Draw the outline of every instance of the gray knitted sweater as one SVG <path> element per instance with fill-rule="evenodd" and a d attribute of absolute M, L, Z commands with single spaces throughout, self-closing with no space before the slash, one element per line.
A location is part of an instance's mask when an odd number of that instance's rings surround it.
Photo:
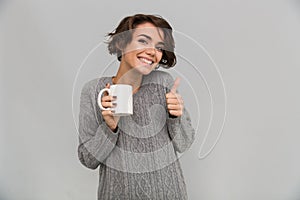
<path fill-rule="evenodd" d="M 185 108 L 182 117 L 171 117 L 168 113 L 166 102 L 165 94 L 169 92 L 173 84 L 173 78 L 167 72 L 157 71 L 153 71 L 149 75 L 143 76 L 142 84 L 138 92 L 133 95 L 133 115 L 120 117 L 118 125 L 118 129 L 116 133 L 112 132 L 105 123 L 100 110 L 97 104 L 97 96 L 100 90 L 105 87 L 106 82 L 112 84 L 112 77 L 104 77 L 93 80 L 85 84 L 82 90 L 80 103 L 79 126 L 79 140 L 78 153 L 79 159 L 83 165 L 91 169 L 95 169 L 99 166 L 99 176 L 98 199 L 120 199 L 124 200 L 129 199 L 159 199 L 182 200 L 187 198 L 186 186 L 184 180 L 183 175 L 177 155 L 177 152 L 181 153 L 188 149 L 193 142 L 195 133 L 190 120 L 187 110 Z"/>

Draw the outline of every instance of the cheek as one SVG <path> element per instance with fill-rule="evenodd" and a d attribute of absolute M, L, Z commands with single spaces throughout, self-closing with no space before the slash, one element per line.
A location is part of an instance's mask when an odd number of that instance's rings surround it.
<path fill-rule="evenodd" d="M 140 48 L 136 43 L 132 42 L 128 44 L 124 50 L 124 52 L 122 53 L 126 54 L 130 54 L 138 52 Z"/>
<path fill-rule="evenodd" d="M 144 49 L 139 48 L 132 46 L 131 48 L 127 48 L 126 51 L 125 53 L 124 51 L 125 54 L 136 55 L 144 51 Z"/>
<path fill-rule="evenodd" d="M 162 58 L 163 53 L 162 52 L 158 52 L 157 55 L 157 57 L 158 63 Z"/>
<path fill-rule="evenodd" d="M 126 56 L 128 59 L 132 59 L 132 58 L 136 57 L 137 54 L 141 52 L 141 50 L 138 50 L 132 46 L 128 47 L 124 50 L 123 54 L 125 58 Z"/>
<path fill-rule="evenodd" d="M 125 59 L 130 62 L 134 61 L 136 56 L 135 57 L 136 54 L 135 53 L 131 51 L 132 52 L 129 52 L 125 53 L 124 58 Z"/>

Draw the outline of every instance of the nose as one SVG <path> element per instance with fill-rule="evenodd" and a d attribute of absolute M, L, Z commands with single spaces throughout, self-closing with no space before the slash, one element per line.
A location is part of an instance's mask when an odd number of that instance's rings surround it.
<path fill-rule="evenodd" d="M 156 53 L 156 52 L 155 48 L 151 47 L 147 47 L 149 48 L 146 48 L 145 52 L 149 55 L 155 55 Z"/>

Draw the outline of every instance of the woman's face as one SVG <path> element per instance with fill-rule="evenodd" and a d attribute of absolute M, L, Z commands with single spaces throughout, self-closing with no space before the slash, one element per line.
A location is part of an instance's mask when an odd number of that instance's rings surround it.
<path fill-rule="evenodd" d="M 133 32 L 132 37 L 132 41 L 123 49 L 122 54 L 121 64 L 125 64 L 128 69 L 134 69 L 138 71 L 144 75 L 148 74 L 157 66 L 160 61 L 162 57 L 164 46 L 164 38 L 163 31 L 159 28 L 156 27 L 152 24 L 147 22 L 139 25 L 136 28 Z"/>

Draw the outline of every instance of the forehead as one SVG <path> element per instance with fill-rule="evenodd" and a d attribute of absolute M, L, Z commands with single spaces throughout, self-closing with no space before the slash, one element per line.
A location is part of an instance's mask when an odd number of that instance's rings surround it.
<path fill-rule="evenodd" d="M 137 36 L 141 34 L 144 34 L 149 36 L 155 41 L 163 41 L 164 39 L 164 34 L 161 28 L 159 28 L 150 23 L 146 22 L 148 23 L 145 23 L 137 25 L 136 29 L 134 29 L 133 36 Z"/>

